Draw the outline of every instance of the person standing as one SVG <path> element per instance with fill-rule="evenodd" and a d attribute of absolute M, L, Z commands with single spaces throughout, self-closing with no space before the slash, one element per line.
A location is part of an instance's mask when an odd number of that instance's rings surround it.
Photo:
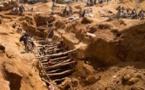
<path fill-rule="evenodd" d="M 51 9 L 53 15 L 54 11 L 54 7 L 56 7 L 54 2 L 53 1 Z"/>

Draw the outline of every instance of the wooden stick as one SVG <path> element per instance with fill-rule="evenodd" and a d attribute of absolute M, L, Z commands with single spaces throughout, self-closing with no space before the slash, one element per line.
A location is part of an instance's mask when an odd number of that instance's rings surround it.
<path fill-rule="evenodd" d="M 56 44 L 52 45 L 54 44 L 50 44 L 48 45 L 39 45 L 36 47 L 49 47 L 58 46 L 60 44 Z"/>
<path fill-rule="evenodd" d="M 68 56 L 64 56 L 62 57 L 55 58 L 53 59 L 49 59 L 49 60 L 53 62 L 53 61 L 64 60 L 67 58 L 70 58 Z M 48 62 L 48 59 L 46 59 L 44 60 L 39 60 L 42 62 Z"/>
<path fill-rule="evenodd" d="M 68 62 L 72 60 L 73 59 L 68 59 L 66 60 L 61 60 L 61 62 L 53 62 L 53 64 L 55 64 L 59 63 L 59 64 Z M 44 62 L 46 63 L 42 63 L 42 65 L 49 65 L 48 62 Z M 52 65 L 51 64 L 51 66 L 52 66 Z"/>
<path fill-rule="evenodd" d="M 48 70 L 61 67 L 75 63 L 77 62 L 75 61 L 70 61 L 72 62 L 63 63 L 51 66 L 47 67 L 44 67 L 45 70 Z"/>
<path fill-rule="evenodd" d="M 62 48 L 54 48 L 56 49 L 48 50 L 48 52 L 51 51 L 49 52 L 56 51 L 62 51 L 64 49 Z M 46 50 L 47 50 L 47 49 L 46 48 Z"/>
<path fill-rule="evenodd" d="M 48 59 L 51 61 L 55 61 L 64 59 L 68 58 L 68 56 L 64 56 L 62 57 L 55 58 L 53 59 Z"/>
<path fill-rule="evenodd" d="M 46 42 L 50 43 L 46 40 L 42 39 L 43 40 L 35 41 L 36 42 Z"/>
<path fill-rule="evenodd" d="M 75 48 L 75 49 L 64 52 L 59 53 L 55 54 L 45 55 L 47 56 L 41 56 L 37 58 L 51 57 L 64 55 L 75 51 L 80 48 Z"/>
<path fill-rule="evenodd" d="M 60 69 L 49 70 L 51 71 L 45 71 L 48 73 L 52 73 L 57 72 L 63 69 L 58 68 Z"/>
<path fill-rule="evenodd" d="M 41 80 L 47 83 L 49 83 L 46 79 L 42 78 L 41 79 Z"/>
<path fill-rule="evenodd" d="M 59 46 L 53 46 L 46 49 L 47 50 L 51 50 L 58 47 Z"/>
<path fill-rule="evenodd" d="M 64 48 L 63 47 L 59 48 L 60 47 L 53 49 L 56 51 L 61 51 L 59 50 L 64 51 Z"/>
<path fill-rule="evenodd" d="M 43 65 L 38 61 L 38 62 L 46 76 L 47 76 L 48 80 L 51 81 L 50 77 L 48 76 L 44 68 L 43 69 Z"/>
<path fill-rule="evenodd" d="M 70 73 L 74 71 L 74 69 L 69 69 L 71 70 L 66 70 L 62 72 L 50 74 L 47 74 L 49 77 L 58 76 Z"/>
<path fill-rule="evenodd" d="M 65 80 L 65 78 L 60 78 L 62 79 L 58 79 L 52 80 L 55 82 L 57 82 Z"/>

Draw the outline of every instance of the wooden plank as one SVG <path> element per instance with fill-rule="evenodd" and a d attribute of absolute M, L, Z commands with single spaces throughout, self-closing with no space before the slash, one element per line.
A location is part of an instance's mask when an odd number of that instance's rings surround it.
<path fill-rule="evenodd" d="M 52 45 L 54 44 L 50 44 L 46 45 L 38 45 L 36 46 L 41 48 L 42 47 L 48 47 L 59 46 L 57 44 L 55 45 L 56 44 Z"/>
<path fill-rule="evenodd" d="M 54 58 L 52 59 L 48 59 L 51 61 L 55 61 L 65 59 L 70 57 L 66 56 L 63 56 L 61 57 Z"/>
<path fill-rule="evenodd" d="M 63 60 L 56 62 L 52 62 L 51 66 L 56 64 L 59 63 L 60 64 L 61 63 L 65 63 L 71 61 L 73 59 L 66 59 L 68 60 Z M 49 65 L 48 62 L 44 62 L 44 63 L 41 64 L 43 65 Z"/>
<path fill-rule="evenodd" d="M 51 80 L 49 76 L 48 76 L 42 64 L 40 64 L 42 63 L 38 61 L 38 62 L 41 67 L 41 68 L 47 77 L 50 82 Z"/>
<path fill-rule="evenodd" d="M 40 62 L 48 62 L 48 59 L 44 59 L 46 60 L 40 60 Z"/>
<path fill-rule="evenodd" d="M 70 61 L 72 62 L 63 63 L 51 66 L 47 67 L 45 65 L 44 69 L 46 70 L 55 69 L 53 68 L 58 68 L 68 65 L 76 63 L 76 61 Z"/>
<path fill-rule="evenodd" d="M 51 57 L 59 56 L 63 55 L 74 52 L 75 51 L 80 48 L 75 48 L 75 49 L 64 52 L 53 54 L 43 56 L 39 56 L 38 58 Z"/>
<path fill-rule="evenodd" d="M 63 57 L 52 58 L 54 59 L 49 59 L 51 61 L 55 61 L 65 59 L 70 57 L 66 56 L 61 56 Z M 48 62 L 48 59 L 44 59 L 45 60 L 40 60 L 40 62 Z"/>
<path fill-rule="evenodd" d="M 53 52 L 54 51 L 58 52 L 59 51 L 64 52 L 63 49 L 64 48 L 57 48 L 53 49 L 47 51 L 49 52 Z"/>
<path fill-rule="evenodd" d="M 66 70 L 62 72 L 56 73 L 48 74 L 46 74 L 50 77 L 58 76 L 70 73 L 74 71 L 74 69 L 68 69 L 70 70 Z"/>
<path fill-rule="evenodd" d="M 50 73 L 54 73 L 59 71 L 63 69 L 57 68 L 59 69 L 49 70 L 51 71 L 46 71 L 48 75 L 49 72 Z"/>
<path fill-rule="evenodd" d="M 45 49 L 47 50 L 51 50 L 57 48 L 59 46 L 55 46 L 51 47 Z"/>
<path fill-rule="evenodd" d="M 60 78 L 62 79 L 55 79 L 52 81 L 56 82 L 59 82 L 65 80 L 65 78 Z"/>

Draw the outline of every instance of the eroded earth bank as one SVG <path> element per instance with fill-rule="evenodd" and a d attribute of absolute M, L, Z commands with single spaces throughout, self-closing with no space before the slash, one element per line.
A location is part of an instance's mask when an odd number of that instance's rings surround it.
<path fill-rule="evenodd" d="M 145 20 L 133 19 L 120 19 L 108 20 L 108 17 L 101 17 L 98 11 L 102 11 L 104 14 L 108 15 L 108 11 L 113 11 L 111 12 L 116 13 L 116 7 L 121 5 L 127 8 L 133 9 L 135 7 L 134 2 L 126 1 L 119 4 L 115 2 L 105 3 L 101 5 L 97 5 L 92 7 L 94 17 L 87 17 L 79 18 L 73 21 L 69 17 L 64 17 L 61 13 L 57 13 L 66 5 L 62 4 L 57 4 L 54 15 L 49 14 L 51 10 L 52 2 L 44 3 L 37 3 L 32 5 L 24 4 L 24 7 L 27 9 L 33 7 L 34 11 L 30 11 L 26 10 L 23 15 L 17 15 L 9 14 L 10 10 L 5 10 L 0 12 L 0 75 L 0 90 L 48 90 L 45 82 L 41 79 L 39 71 L 37 67 L 37 63 L 38 59 L 36 59 L 35 53 L 24 53 L 23 46 L 19 41 L 21 34 L 17 32 L 17 31 L 20 26 L 23 30 L 27 30 L 29 34 L 33 34 L 36 38 L 37 37 L 45 38 L 49 32 L 48 28 L 52 26 L 52 23 L 56 22 L 54 29 L 54 31 L 50 34 L 54 35 L 54 41 L 62 40 L 66 47 L 70 50 L 75 48 L 79 48 L 73 53 L 73 57 L 77 61 L 74 68 L 74 72 L 65 78 L 63 82 L 59 84 L 54 84 L 55 88 L 59 90 L 145 90 L 145 27 Z M 79 8 L 86 8 L 84 3 L 70 3 L 74 11 L 74 15 L 79 12 Z M 37 40 L 38 39 L 34 38 L 34 42 L 37 46 Z M 140 7 L 138 11 L 143 8 L 145 7 Z M 143 6 L 144 2 L 140 3 Z M 16 27 L 14 28 L 15 23 L 16 23 Z"/>

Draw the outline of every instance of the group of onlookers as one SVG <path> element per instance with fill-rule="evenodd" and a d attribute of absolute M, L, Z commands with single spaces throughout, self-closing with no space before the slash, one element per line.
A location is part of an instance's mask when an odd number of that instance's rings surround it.
<path fill-rule="evenodd" d="M 125 9 L 124 7 L 118 6 L 116 10 L 118 11 L 118 16 L 121 18 L 127 18 L 138 19 L 136 18 L 144 19 L 144 10 L 142 8 L 139 12 L 138 14 L 136 9 L 131 9 L 133 10 L 129 9 Z"/>

